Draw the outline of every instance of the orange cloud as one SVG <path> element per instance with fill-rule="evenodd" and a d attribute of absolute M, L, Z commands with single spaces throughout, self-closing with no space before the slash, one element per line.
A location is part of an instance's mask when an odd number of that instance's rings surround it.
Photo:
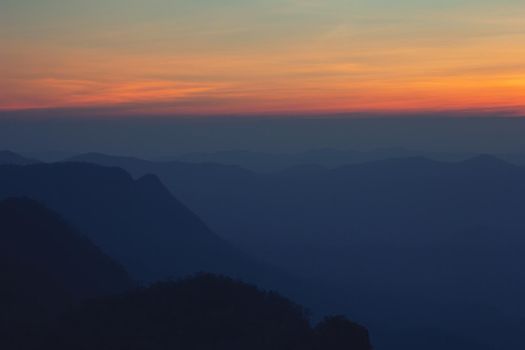
<path fill-rule="evenodd" d="M 15 81 L 9 86 L 9 90 L 4 92 L 0 98 L 0 108 L 7 109 L 65 108 L 99 107 L 130 104 L 174 102 L 179 100 L 186 99 L 221 88 L 224 84 L 216 83 L 196 83 L 165 81 L 160 80 L 107 82 L 99 81 L 48 78 L 32 80 Z"/>
<path fill-rule="evenodd" d="M 519 114 L 525 114 L 525 37 L 519 29 L 520 22 L 513 18 L 486 16 L 464 21 L 447 14 L 446 18 L 432 18 L 435 25 L 425 26 L 416 21 L 407 26 L 397 21 L 375 26 L 329 23 L 315 35 L 285 42 L 262 41 L 260 47 L 251 43 L 250 38 L 226 45 L 230 50 L 220 50 L 221 39 L 230 38 L 231 32 L 209 30 L 216 41 L 208 51 L 204 42 L 192 49 L 193 41 L 185 39 L 178 42 L 184 49 L 167 43 L 152 51 L 147 50 L 150 32 L 133 31 L 134 39 L 141 39 L 131 47 L 112 47 L 108 45 L 77 46 L 46 42 L 38 43 L 11 40 L 0 54 L 0 109 L 61 108 L 106 108 L 114 113 L 201 114 L 322 113 L 337 113 L 367 111 L 396 112 L 459 110 L 512 110 Z M 170 26 L 160 31 L 155 24 L 150 30 L 168 40 Z M 425 29 L 424 35 L 412 32 L 414 24 Z M 320 6 L 321 2 L 306 1 L 307 8 Z M 118 33 L 118 41 L 125 41 L 127 31 Z M 191 40 L 204 40 L 209 35 L 200 35 Z M 447 18 L 454 27 L 449 30 Z"/>

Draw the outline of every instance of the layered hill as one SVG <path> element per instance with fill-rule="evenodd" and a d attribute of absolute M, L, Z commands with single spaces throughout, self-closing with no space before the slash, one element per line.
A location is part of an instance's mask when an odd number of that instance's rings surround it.
<path fill-rule="evenodd" d="M 25 198 L 10 198 L 0 202 L 0 254 L 6 274 L 9 270 L 25 269 L 44 276 L 62 289 L 67 295 L 76 300 L 122 292 L 133 287 L 134 284 L 124 268 L 78 232 L 57 214 L 39 203 Z M 25 279 L 25 273 L 11 273 L 11 277 L 22 283 Z M 34 279 L 28 278 L 27 283 Z M 13 286 L 8 283 L 6 287 Z M 46 284 L 41 286 L 46 289 Z"/>
<path fill-rule="evenodd" d="M 309 166 L 301 166 L 270 174 L 259 174 L 230 166 L 173 162 L 160 163 L 91 154 L 83 159 L 108 165 L 114 163 L 129 169 L 137 176 L 147 171 L 157 174 L 175 195 L 180 197 L 218 233 L 251 253 L 322 285 L 325 290 L 336 291 L 321 307 L 334 303 L 336 307 L 344 306 L 351 315 L 374 325 L 374 329 L 385 329 L 385 341 L 376 336 L 378 346 L 388 346 L 398 334 L 411 334 L 411 329 L 426 329 L 418 344 L 435 339 L 455 339 L 462 350 L 467 342 L 481 346 L 515 348 L 523 342 L 525 305 L 519 295 L 525 292 L 525 278 L 519 267 L 524 264 L 525 242 L 525 169 L 492 156 L 483 155 L 456 162 L 441 162 L 421 157 L 399 158 L 348 165 L 332 169 Z M 406 337 L 407 344 L 415 337 Z"/>
<path fill-rule="evenodd" d="M 147 281 L 181 276 L 202 271 L 222 273 L 252 281 L 262 283 L 281 278 L 274 270 L 252 260 L 212 232 L 202 220 L 169 193 L 156 176 L 148 175 L 135 180 L 125 170 L 84 163 L 59 163 L 22 166 L 10 165 L 0 166 L 0 198 L 15 196 L 24 196 L 36 199 L 62 215 L 111 256 L 123 264 L 133 277 Z"/>
<path fill-rule="evenodd" d="M 121 293 L 135 288 L 135 284 L 122 267 L 74 229 L 57 214 L 39 203 L 25 198 L 11 198 L 0 202 L 0 347 L 4 349 L 23 349 L 32 342 L 33 337 L 40 337 L 52 320 L 71 306 L 86 299 Z"/>

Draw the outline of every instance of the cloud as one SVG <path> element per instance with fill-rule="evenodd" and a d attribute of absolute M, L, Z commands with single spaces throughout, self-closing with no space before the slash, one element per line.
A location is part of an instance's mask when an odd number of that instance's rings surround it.
<path fill-rule="evenodd" d="M 79 80 L 47 78 L 31 80 L 14 81 L 6 86 L 0 98 L 0 109 L 20 109 L 78 107 L 90 107 L 120 105 L 135 103 L 149 103 L 153 104 L 187 99 L 222 88 L 225 84 L 215 83 L 197 83 L 178 81 L 148 80 L 108 82 L 89 80 Z"/>

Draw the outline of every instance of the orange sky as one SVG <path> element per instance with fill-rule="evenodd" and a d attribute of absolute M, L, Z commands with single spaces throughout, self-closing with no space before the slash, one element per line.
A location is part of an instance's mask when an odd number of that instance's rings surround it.
<path fill-rule="evenodd" d="M 503 110 L 525 115 L 525 5 L 520 1 L 445 1 L 438 7 L 430 1 L 400 0 L 397 7 L 388 7 L 386 0 L 372 0 L 365 5 L 356 1 L 277 0 L 225 1 L 220 4 L 199 0 L 192 3 L 186 1 L 94 0 L 88 4 L 77 1 L 52 0 L 30 1 L 23 6 L 12 0 L 0 3 L 0 42 L 4 49 L 0 53 L 0 110 L 15 110 L 51 108 L 98 108 L 116 113 L 186 114 L 337 113 L 368 111 L 376 112 L 471 110 Z"/>

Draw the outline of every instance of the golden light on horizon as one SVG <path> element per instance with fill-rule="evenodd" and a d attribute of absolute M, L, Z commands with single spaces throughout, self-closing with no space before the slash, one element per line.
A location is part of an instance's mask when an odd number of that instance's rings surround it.
<path fill-rule="evenodd" d="M 367 111 L 514 110 L 518 114 L 525 110 L 525 32 L 521 29 L 525 23 L 525 4 L 510 0 L 498 5 L 486 0 L 476 4 L 416 5 L 407 0 L 401 0 L 399 9 L 381 10 L 387 4 L 380 0 L 366 5 L 335 0 L 320 1 L 251 1 L 241 6 L 234 4 L 194 3 L 154 1 L 158 7 L 145 8 L 146 2 L 135 0 L 125 8 L 118 18 L 111 17 L 123 4 L 121 0 L 78 5 L 67 4 L 61 0 L 52 0 L 53 5 L 65 13 L 63 17 L 54 19 L 51 9 L 42 9 L 45 15 L 36 20 L 29 8 L 10 2 L 0 7 L 7 19 L 0 27 L 4 28 L 0 41 L 6 49 L 0 52 L 0 110 L 71 108 L 96 108 L 125 113 L 195 114 L 336 113 Z M 187 10 L 185 14 L 178 13 L 178 8 Z"/>

